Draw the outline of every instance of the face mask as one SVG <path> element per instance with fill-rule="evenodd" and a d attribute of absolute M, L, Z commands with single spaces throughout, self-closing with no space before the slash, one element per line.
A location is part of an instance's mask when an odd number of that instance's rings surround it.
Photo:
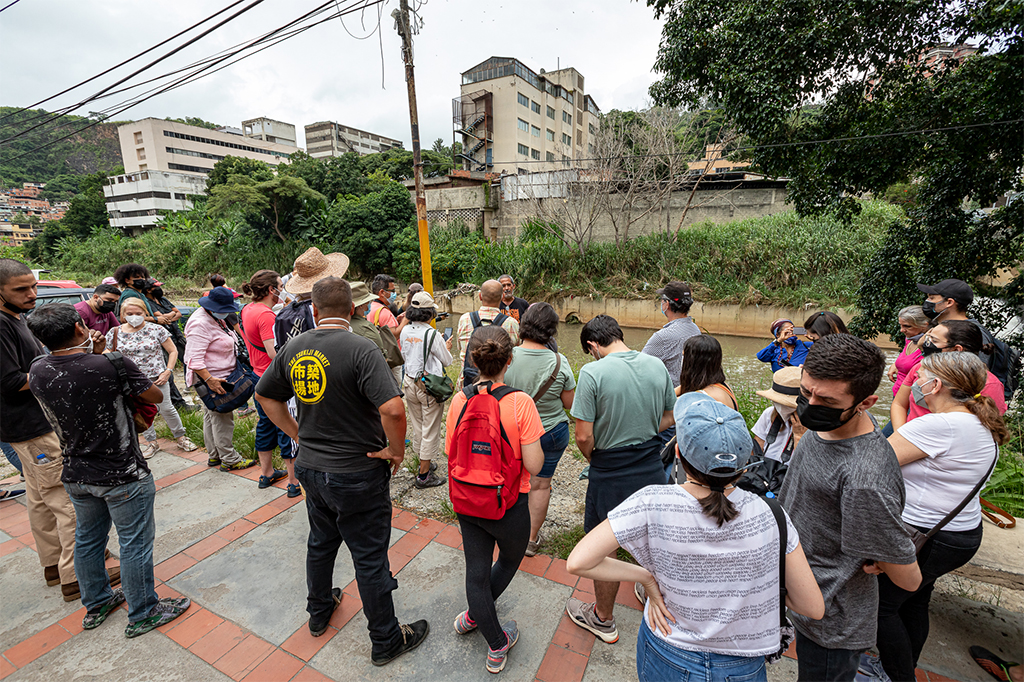
<path fill-rule="evenodd" d="M 667 317 L 667 308 L 666 308 L 663 303 L 661 306 L 660 304 L 661 311 L 664 316 Z"/>
<path fill-rule="evenodd" d="M 319 320 L 315 320 L 315 325 L 317 328 L 321 327 L 324 323 L 333 322 L 341 322 L 346 328 L 350 328 L 349 320 L 339 317 L 331 317 L 327 318 L 320 318 Z"/>
<path fill-rule="evenodd" d="M 926 332 L 922 332 L 918 334 L 913 336 L 907 337 L 909 341 L 916 343 L 924 336 Z"/>
<path fill-rule="evenodd" d="M 936 310 L 935 306 L 936 306 L 935 302 L 925 300 L 922 304 L 922 309 L 924 314 L 930 319 L 934 319 L 938 317 L 943 311 Z"/>
<path fill-rule="evenodd" d="M 144 315 L 127 315 L 126 318 L 127 323 L 133 327 L 141 327 L 145 321 Z"/>
<path fill-rule="evenodd" d="M 796 412 L 796 408 L 785 405 L 782 405 L 778 403 L 773 403 L 775 409 L 784 420 L 788 421 L 791 416 Z"/>
<path fill-rule="evenodd" d="M 226 319 L 226 317 L 231 313 L 211 313 L 211 314 L 215 319 L 222 320 Z"/>
<path fill-rule="evenodd" d="M 90 335 L 86 341 L 82 343 L 75 346 L 69 347 L 61 350 L 75 350 L 83 347 L 86 351 L 86 353 L 92 353 L 94 348 L 94 344 L 93 340 Z"/>
<path fill-rule="evenodd" d="M 923 356 L 928 356 L 933 354 L 942 352 L 942 349 L 937 346 L 929 339 L 920 345 L 920 349 Z"/>
<path fill-rule="evenodd" d="M 397 291 L 391 291 L 389 297 L 389 302 L 394 303 L 397 297 Z"/>
<path fill-rule="evenodd" d="M 0 301 L 4 307 L 5 307 L 10 311 L 16 314 L 23 314 L 33 309 L 31 308 L 23 308 L 15 305 L 11 303 L 2 297 L 0 297 Z"/>
<path fill-rule="evenodd" d="M 929 409 L 925 399 L 927 395 L 932 395 L 934 392 L 926 394 L 924 393 L 921 385 L 914 383 L 911 387 L 912 396 L 915 403 L 920 407 L 925 409 Z M 924 383 L 926 384 L 930 383 L 936 379 L 930 379 Z"/>
<path fill-rule="evenodd" d="M 113 312 L 116 306 L 116 302 L 108 301 L 103 301 L 101 300 L 98 306 L 98 311 L 101 313 L 109 313 Z"/>
<path fill-rule="evenodd" d="M 797 341 L 798 340 L 796 336 L 790 336 L 790 337 L 785 338 L 784 343 L 788 345 L 795 346 Z"/>
<path fill-rule="evenodd" d="M 843 419 L 843 414 L 853 408 L 836 408 L 820 405 L 811 405 L 808 398 L 800 394 L 797 398 L 797 406 L 796 413 L 801 424 L 808 429 L 817 432 L 828 432 L 833 431 L 841 427 L 851 420 L 858 413 L 854 410 L 850 417 Z"/>

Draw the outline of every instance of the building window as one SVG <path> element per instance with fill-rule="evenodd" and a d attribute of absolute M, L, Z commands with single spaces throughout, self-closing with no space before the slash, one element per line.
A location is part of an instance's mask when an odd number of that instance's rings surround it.
<path fill-rule="evenodd" d="M 593 123 L 589 123 L 588 126 L 590 135 L 596 135 L 596 128 Z"/>
<path fill-rule="evenodd" d="M 593 144 L 588 144 L 588 152 L 592 155 L 593 155 L 595 151 L 594 146 Z"/>
<path fill-rule="evenodd" d="M 547 117 L 553 120 L 555 120 L 555 110 L 552 106 L 548 106 L 547 105 L 546 110 Z"/>
<path fill-rule="evenodd" d="M 540 135 L 540 128 L 536 126 L 531 126 L 531 134 L 535 137 L 539 137 Z"/>
<path fill-rule="evenodd" d="M 555 139 L 555 134 L 553 130 L 547 129 L 546 132 L 546 139 L 553 142 Z"/>
<path fill-rule="evenodd" d="M 137 153 L 137 160 L 145 160 L 146 158 L 145 150 L 144 148 L 136 149 Z"/>
<path fill-rule="evenodd" d="M 523 156 L 529 157 L 530 153 L 530 150 L 528 146 L 523 144 L 518 144 L 518 153 Z"/>
<path fill-rule="evenodd" d="M 518 99 L 518 103 L 525 107 L 530 107 L 530 99 L 525 95 L 521 93 L 517 93 Z"/>
<path fill-rule="evenodd" d="M 553 153 L 551 152 L 546 152 L 546 161 L 550 162 L 554 162 L 555 161 L 555 157 Z"/>
<path fill-rule="evenodd" d="M 517 119 L 517 124 L 520 131 L 529 132 L 530 127 L 528 123 L 522 119 Z"/>
<path fill-rule="evenodd" d="M 143 134 L 140 132 L 135 132 L 134 135 L 135 145 L 139 145 L 143 144 Z"/>
<path fill-rule="evenodd" d="M 533 149 L 531 149 L 531 157 L 536 160 L 540 160 L 540 154 L 539 150 Z"/>
<path fill-rule="evenodd" d="M 577 146 L 578 146 L 582 147 L 583 143 L 583 134 L 582 129 L 577 129 Z"/>
<path fill-rule="evenodd" d="M 534 113 L 540 114 L 541 109 L 540 104 L 534 101 L 531 101 L 531 108 Z"/>
<path fill-rule="evenodd" d="M 174 163 L 169 163 L 168 166 L 170 170 L 178 170 L 205 174 L 210 172 L 213 168 L 206 168 Z"/>
<path fill-rule="evenodd" d="M 572 115 L 567 112 L 563 111 L 562 116 L 563 122 L 568 123 L 566 124 L 572 125 Z"/>
<path fill-rule="evenodd" d="M 572 143 L 572 139 L 571 136 L 564 133 L 562 135 L 562 143 L 566 145 L 570 145 L 570 147 Z"/>

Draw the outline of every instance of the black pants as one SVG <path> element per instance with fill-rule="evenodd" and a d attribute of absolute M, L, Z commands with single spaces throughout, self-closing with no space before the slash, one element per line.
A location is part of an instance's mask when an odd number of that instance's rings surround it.
<path fill-rule="evenodd" d="M 803 682 L 854 682 L 860 660 L 861 650 L 832 649 L 821 646 L 797 631 L 796 636 L 796 648 L 798 667 L 798 681 Z"/>
<path fill-rule="evenodd" d="M 898 587 L 884 574 L 879 577 L 879 607 L 877 637 L 877 646 L 883 667 L 893 682 L 914 682 L 917 663 L 929 632 L 929 604 L 936 579 L 966 564 L 975 554 L 981 543 L 983 530 L 981 524 L 971 531 L 939 531 L 924 546 L 917 557 L 922 576 L 922 584 L 916 592 L 909 592 Z M 919 528 L 923 533 L 930 529 Z"/>
<path fill-rule="evenodd" d="M 496 614 L 495 603 L 513 579 L 525 554 L 530 534 L 530 515 L 528 503 L 528 494 L 521 493 L 516 502 L 501 519 L 491 520 L 459 514 L 466 565 L 466 590 L 470 617 L 477 625 L 493 651 L 505 646 L 507 639 Z M 495 542 L 499 550 L 498 560 L 491 565 Z"/>

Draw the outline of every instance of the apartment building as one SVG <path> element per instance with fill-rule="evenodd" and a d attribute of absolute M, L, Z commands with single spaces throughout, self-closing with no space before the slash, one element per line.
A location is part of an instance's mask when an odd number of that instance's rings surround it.
<path fill-rule="evenodd" d="M 39 198 L 45 186 L 45 183 L 24 183 L 21 188 L 0 189 L 0 219 L 9 220 L 19 214 L 29 217 L 37 217 L 42 223 L 62 218 L 68 207 L 67 202 L 59 202 L 52 204 L 47 200 Z"/>
<path fill-rule="evenodd" d="M 263 117 L 242 121 L 242 130 L 245 137 L 288 146 L 297 147 L 296 129 L 295 125 Z"/>
<path fill-rule="evenodd" d="M 155 226 L 160 216 L 165 213 L 188 210 L 193 207 L 192 196 L 206 194 L 206 180 L 205 175 L 153 170 L 144 170 L 106 178 L 103 189 L 110 225 L 134 234 Z"/>
<path fill-rule="evenodd" d="M 305 134 L 306 150 L 309 155 L 316 158 L 339 156 L 349 152 L 355 152 L 361 155 L 366 155 L 404 147 L 402 141 L 332 122 L 322 121 L 305 126 Z"/>
<path fill-rule="evenodd" d="M 585 165 L 585 159 L 593 155 L 600 110 L 592 98 L 585 93 L 585 79 L 575 68 L 569 67 L 552 72 L 534 71 L 515 58 L 492 57 L 462 73 L 461 96 L 453 100 L 454 140 L 461 142 L 463 168 L 473 171 L 524 173 Z"/>
<path fill-rule="evenodd" d="M 288 159 L 297 147 L 244 136 L 242 130 L 225 128 L 213 130 L 155 118 L 147 118 L 119 126 L 118 133 L 126 173 L 130 174 L 148 171 L 160 171 L 204 175 L 208 174 L 216 162 L 228 156 L 251 158 L 264 161 L 273 167 Z"/>

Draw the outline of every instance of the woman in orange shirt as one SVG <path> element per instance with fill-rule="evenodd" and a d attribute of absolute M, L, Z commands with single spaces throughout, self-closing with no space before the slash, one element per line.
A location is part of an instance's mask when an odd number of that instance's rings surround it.
<path fill-rule="evenodd" d="M 500 424 L 516 459 L 522 462 L 517 499 L 498 520 L 458 513 L 466 562 L 466 589 L 469 608 L 456 618 L 454 625 L 457 634 L 467 634 L 478 627 L 487 640 L 489 648 L 486 666 L 489 672 L 498 673 L 504 668 L 509 650 L 517 641 L 519 633 L 514 619 L 501 626 L 496 613 L 495 601 L 509 585 L 524 556 L 530 533 L 530 514 L 528 500 L 530 474 L 538 474 L 544 463 L 544 455 L 539 442 L 544 432 L 536 406 L 528 394 L 516 390 L 499 397 Z M 507 332 L 499 326 L 483 326 L 474 331 L 468 346 L 480 374 L 477 381 L 453 396 L 447 419 L 446 448 L 449 458 L 450 486 L 457 487 L 456 472 L 461 473 L 458 462 L 463 460 L 453 450 L 453 439 L 458 444 L 456 433 L 468 399 L 483 392 L 492 393 L 503 386 L 505 372 L 512 360 L 512 342 Z M 499 550 L 497 561 L 492 564 L 495 542 Z M 480 444 L 473 442 L 474 449 Z"/>

